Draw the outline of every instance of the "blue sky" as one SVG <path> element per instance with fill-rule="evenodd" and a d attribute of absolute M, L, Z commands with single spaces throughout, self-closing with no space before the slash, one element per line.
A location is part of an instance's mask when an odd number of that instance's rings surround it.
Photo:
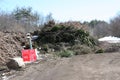
<path fill-rule="evenodd" d="M 52 13 L 54 18 L 59 21 L 77 20 L 78 21 L 89 21 L 95 19 L 108 21 L 112 18 L 116 16 L 120 13 L 120 0 L 0 0 L 0 9 L 6 11 L 11 11 L 17 7 L 32 7 L 33 9 L 34 10 L 40 13 L 41 14 L 46 15 L 50 13 Z"/>

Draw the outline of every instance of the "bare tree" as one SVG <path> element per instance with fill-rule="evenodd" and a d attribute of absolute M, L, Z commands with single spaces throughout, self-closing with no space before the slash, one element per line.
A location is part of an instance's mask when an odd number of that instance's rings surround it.
<path fill-rule="evenodd" d="M 94 28 L 94 33 L 93 31 L 94 35 L 95 36 L 98 38 L 110 35 L 110 27 L 108 23 L 104 22 L 101 22 L 97 24 Z"/>
<path fill-rule="evenodd" d="M 48 23 L 49 21 L 53 21 L 54 20 L 52 16 L 52 13 L 49 13 L 45 18 L 45 22 Z"/>
<path fill-rule="evenodd" d="M 111 20 L 110 23 L 111 29 L 111 33 L 113 36 L 120 37 L 120 15 L 118 15 L 118 16 Z"/>
<path fill-rule="evenodd" d="M 104 21 L 96 20 L 92 20 L 89 24 L 88 22 L 89 27 L 89 31 L 91 35 L 96 37 L 97 38 L 103 37 L 109 35 L 110 35 L 110 27 L 108 23 Z"/>
<path fill-rule="evenodd" d="M 3 31 L 12 31 L 19 32 L 17 31 L 24 32 L 24 29 L 21 24 L 17 24 L 16 20 L 14 18 L 11 14 L 8 14 L 4 12 L 5 13 L 1 12 L 0 15 L 0 30 Z"/>

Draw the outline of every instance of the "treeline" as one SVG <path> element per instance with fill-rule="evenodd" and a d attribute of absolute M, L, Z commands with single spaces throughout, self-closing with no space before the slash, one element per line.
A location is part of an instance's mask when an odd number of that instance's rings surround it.
<path fill-rule="evenodd" d="M 120 29 L 120 15 L 117 16 L 112 19 L 111 19 L 109 23 L 104 21 L 97 20 L 93 20 L 89 22 L 84 22 L 82 23 L 88 25 L 90 34 L 95 37 L 98 38 L 106 36 L 113 36 L 120 37 L 120 31 L 119 33 Z"/>
<path fill-rule="evenodd" d="M 97 38 L 98 38 L 111 35 L 112 31 L 111 33 L 111 29 L 110 24 L 104 21 L 97 20 L 93 20 L 89 22 L 85 22 L 82 24 L 86 24 L 89 28 L 89 33 L 93 36 Z"/>
<path fill-rule="evenodd" d="M 29 32 L 37 30 L 41 27 L 47 26 L 45 25 L 50 21 L 56 21 L 53 18 L 51 13 L 47 14 L 49 15 L 44 16 L 35 11 L 30 7 L 23 7 L 21 8 L 17 7 L 17 8 L 12 11 L 13 12 L 8 12 L 0 11 L 0 30 L 3 31 L 8 31 L 21 32 L 25 32 L 23 33 Z M 89 27 L 87 28 L 91 35 L 97 38 L 98 38 L 111 35 L 112 36 L 120 37 L 120 15 L 119 15 L 117 16 L 112 19 L 111 19 L 109 23 L 104 21 L 98 20 L 93 20 L 89 22 L 84 21 L 83 23 L 79 22 L 82 27 Z M 78 26 L 75 24 L 78 24 L 79 26 L 78 21 L 74 22 L 72 22 L 76 25 L 74 26 Z M 69 25 L 70 23 L 73 24 L 70 22 L 68 23 L 64 23 Z M 59 23 L 54 23 L 57 24 Z"/>
<path fill-rule="evenodd" d="M 19 32 L 17 31 L 22 32 L 30 32 L 35 30 L 39 30 L 37 29 L 45 24 L 43 23 L 49 22 L 47 21 L 52 20 L 52 15 L 50 12 L 48 15 L 44 16 L 35 11 L 33 11 L 31 7 L 26 8 L 22 7 L 22 8 L 17 7 L 17 8 L 13 10 L 13 11 L 9 13 L 9 12 L 0 11 L 0 30 L 3 31 L 12 31 Z"/>

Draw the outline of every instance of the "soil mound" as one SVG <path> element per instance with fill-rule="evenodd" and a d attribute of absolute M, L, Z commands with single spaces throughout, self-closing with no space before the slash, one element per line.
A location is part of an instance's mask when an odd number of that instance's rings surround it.
<path fill-rule="evenodd" d="M 21 50 L 22 48 L 21 43 L 23 43 L 25 41 L 24 34 L 22 33 L 6 32 L 0 32 L 0 46 L 1 44 L 0 49 L 0 65 L 4 65 L 8 60 L 9 59 L 16 56 L 20 56 L 21 54 Z"/>

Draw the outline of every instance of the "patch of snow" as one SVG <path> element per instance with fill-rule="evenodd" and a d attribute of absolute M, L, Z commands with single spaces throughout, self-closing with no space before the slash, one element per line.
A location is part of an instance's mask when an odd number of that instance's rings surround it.
<path fill-rule="evenodd" d="M 108 36 L 106 37 L 105 37 L 98 39 L 98 41 L 102 42 L 106 41 L 104 42 L 113 43 L 120 43 L 120 38 L 112 36 Z"/>

